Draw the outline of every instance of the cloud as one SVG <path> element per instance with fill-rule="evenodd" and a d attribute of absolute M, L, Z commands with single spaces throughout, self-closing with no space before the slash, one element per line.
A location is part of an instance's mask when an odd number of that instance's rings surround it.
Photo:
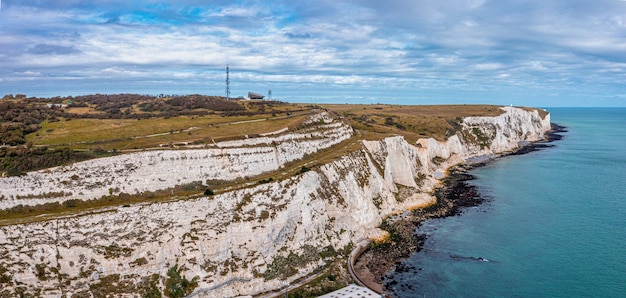
<path fill-rule="evenodd" d="M 302 39 L 311 38 L 312 36 L 312 35 L 306 32 L 302 33 L 294 33 L 288 32 L 283 35 L 286 37 L 292 39 Z"/>
<path fill-rule="evenodd" d="M 481 64 L 477 64 L 473 67 L 477 70 L 496 70 L 501 69 L 505 66 L 499 63 L 479 63 Z"/>
<path fill-rule="evenodd" d="M 28 50 L 28 53 L 36 55 L 66 55 L 79 53 L 80 51 L 76 49 L 72 46 L 64 46 L 48 44 L 38 44 Z"/>
<path fill-rule="evenodd" d="M 40 76 L 41 74 L 41 72 L 35 71 L 26 71 L 19 73 L 15 73 L 18 74 L 26 76 Z"/>
<path fill-rule="evenodd" d="M 387 94 L 386 87 L 394 86 L 390 92 L 405 96 L 421 90 L 436 90 L 431 94 L 468 94 L 476 90 L 492 90 L 496 99 L 502 90 L 533 88 L 537 94 L 569 86 L 571 94 L 583 87 L 624 94 L 623 82 L 626 75 L 626 43 L 622 40 L 626 33 L 626 5 L 625 1 L 537 0 L 518 2 L 478 0 L 422 1 L 398 0 L 319 0 L 313 4 L 303 1 L 248 1 L 244 2 L 186 0 L 173 2 L 153 0 L 133 1 L 23 0 L 6 4 L 0 17 L 1 77 L 6 82 L 26 71 L 39 72 L 41 79 L 55 77 L 61 86 L 64 78 L 73 78 L 68 88 L 76 85 L 76 80 L 84 80 L 83 88 L 90 88 L 92 80 L 119 81 L 145 86 L 192 89 L 203 84 L 215 85 L 215 90 L 223 90 L 223 67 L 230 63 L 237 84 L 254 86 L 277 84 L 296 95 L 303 85 L 313 94 L 325 88 L 336 88 L 337 94 L 344 95 L 347 87 L 357 94 Z M 21 85 L 2 84 L 0 93 L 15 92 Z M 112 93 L 118 84 L 110 84 Z M 281 89 L 272 88 L 279 95 Z"/>

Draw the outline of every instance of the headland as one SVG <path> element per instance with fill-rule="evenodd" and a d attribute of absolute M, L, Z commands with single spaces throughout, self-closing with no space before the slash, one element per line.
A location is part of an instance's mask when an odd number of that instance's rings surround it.
<path fill-rule="evenodd" d="M 244 295 L 262 296 L 284 290 L 288 286 L 315 276 L 315 286 L 304 289 L 310 293 L 325 293 L 351 282 L 345 267 L 351 249 L 363 239 L 371 239 L 381 248 L 404 241 L 396 230 L 412 231 L 411 226 L 391 219 L 413 212 L 443 216 L 456 211 L 453 203 L 437 200 L 432 191 L 440 188 L 451 167 L 470 160 L 488 158 L 516 150 L 524 143 L 541 140 L 550 128 L 550 114 L 540 109 L 475 105 L 443 106 L 349 105 L 307 105 L 265 101 L 232 101 L 197 95 L 185 97 L 159 98 L 129 95 L 41 99 L 2 99 L 3 115 L 32 115 L 30 122 L 9 126 L 4 153 L 5 177 L 0 178 L 0 255 L 1 294 L 79 295 L 123 295 L 133 293 L 165 293 L 184 284 L 184 295 L 230 297 Z M 401 255 L 400 250 L 387 249 L 389 255 Z"/>

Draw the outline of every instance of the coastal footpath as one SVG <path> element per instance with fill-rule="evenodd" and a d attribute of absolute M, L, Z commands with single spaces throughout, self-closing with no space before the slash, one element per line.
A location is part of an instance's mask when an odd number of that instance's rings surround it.
<path fill-rule="evenodd" d="M 403 211 L 424 207 L 435 203 L 432 191 L 446 175 L 449 167 L 474 159 L 492 158 L 500 154 L 512 151 L 529 142 L 541 140 L 550 127 L 550 114 L 541 117 L 537 110 L 502 106 L 502 114 L 491 117 L 466 117 L 461 120 L 455 134 L 442 141 L 429 138 L 410 143 L 400 136 L 373 141 L 362 140 L 360 148 L 292 176 L 219 193 L 180 200 L 134 204 L 20 224 L 0 225 L 0 296 L 27 293 L 44 296 L 86 297 L 103 294 L 144 294 L 154 290 L 163 291 L 167 286 L 164 280 L 179 268 L 179 273 L 196 285 L 191 295 L 199 297 L 229 297 L 245 295 L 259 295 L 283 288 L 286 284 L 314 274 L 335 260 L 346 257 L 354 245 L 364 239 L 383 240 L 389 235 L 379 227 L 385 218 Z M 346 121 L 331 113 L 322 111 L 314 115 L 297 131 L 284 131 L 256 138 L 220 143 L 193 150 L 156 150 L 103 158 L 30 173 L 24 176 L 0 178 L 0 209 L 65 201 L 69 199 L 91 200 L 118 193 L 137 194 L 199 181 L 218 180 L 232 181 L 282 169 L 290 162 L 338 145 L 354 137 L 355 132 Z"/>

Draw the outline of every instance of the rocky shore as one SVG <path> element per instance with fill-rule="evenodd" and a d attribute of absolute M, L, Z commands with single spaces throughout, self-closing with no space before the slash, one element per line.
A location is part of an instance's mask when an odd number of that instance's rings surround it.
<path fill-rule="evenodd" d="M 388 218 L 380 227 L 390 233 L 389 241 L 379 244 L 371 244 L 369 248 L 361 254 L 357 260 L 354 267 L 359 278 L 374 285 L 367 285 L 383 291 L 385 287 L 394 285 L 395 281 L 386 279 L 386 275 L 391 271 L 401 272 L 407 270 L 418 270 L 414 268 L 406 268 L 403 261 L 414 253 L 419 252 L 422 248 L 427 236 L 423 234 L 416 234 L 415 232 L 422 222 L 428 219 L 460 215 L 465 208 L 476 206 L 484 202 L 487 198 L 480 196 L 475 186 L 467 182 L 476 178 L 467 173 L 471 169 L 482 166 L 487 162 L 463 164 L 451 168 L 447 177 L 442 180 L 442 186 L 435 189 L 434 194 L 437 199 L 436 203 L 426 208 L 412 211 L 406 211 L 402 214 Z M 567 131 L 565 127 L 552 123 L 552 129 L 545 134 L 545 141 L 530 143 L 513 152 L 505 155 L 518 155 L 525 154 L 554 146 L 551 142 L 562 139 L 562 133 Z"/>
<path fill-rule="evenodd" d="M 531 143 L 507 155 L 520 155 L 535 151 L 553 146 L 554 145 L 549 143 L 560 140 L 564 137 L 560 134 L 566 132 L 567 132 L 567 128 L 563 126 L 551 122 L 551 130 L 545 133 L 545 141 L 539 142 Z"/>

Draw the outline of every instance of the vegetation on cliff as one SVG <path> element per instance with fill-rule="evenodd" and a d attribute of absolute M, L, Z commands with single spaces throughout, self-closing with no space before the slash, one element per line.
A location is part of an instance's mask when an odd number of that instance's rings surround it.
<path fill-rule="evenodd" d="M 4 155 L 0 156 L 3 174 L 19 175 L 24 172 L 86 159 L 135 151 L 188 149 L 185 154 L 203 152 L 192 148 L 226 150 L 215 142 L 230 143 L 253 160 L 258 160 L 257 150 L 267 145 L 246 141 L 264 139 L 267 135 L 285 137 L 288 131 L 298 131 L 297 137 L 332 144 L 295 157 L 275 168 L 248 176 L 236 176 L 228 181 L 205 179 L 191 182 L 178 180 L 149 191 L 138 190 L 130 195 L 122 188 L 134 180 L 118 180 L 112 170 L 96 197 L 80 201 L 64 191 L 26 193 L 37 188 L 25 183 L 23 189 L 9 194 L 11 203 L 25 204 L 2 210 L 2 225 L 33 221 L 39 223 L 61 215 L 67 218 L 80 214 L 87 217 L 114 205 L 131 208 L 109 208 L 123 216 L 138 206 L 153 207 L 158 200 L 183 205 L 196 201 L 212 208 L 224 203 L 227 195 L 238 190 L 245 191 L 257 187 L 259 192 L 238 196 L 230 205 L 198 215 L 200 220 L 178 226 L 192 228 L 177 235 L 181 247 L 188 245 L 191 253 L 196 240 L 219 239 L 221 233 L 230 233 L 229 225 L 240 224 L 240 228 L 263 229 L 288 202 L 272 206 L 274 201 L 292 198 L 299 188 L 288 193 L 284 185 L 301 180 L 306 181 L 319 177 L 328 180 L 329 196 L 336 197 L 340 212 L 349 205 L 339 191 L 357 193 L 369 183 L 381 184 L 382 162 L 375 170 L 377 182 L 349 171 L 365 172 L 371 157 L 365 151 L 362 140 L 377 140 L 401 134 L 406 140 L 386 144 L 376 156 L 385 156 L 391 147 L 417 149 L 411 146 L 418 138 L 431 137 L 442 141 L 458 132 L 465 116 L 494 116 L 503 112 L 494 106 L 424 106 L 404 107 L 389 105 L 338 105 L 316 106 L 256 101 L 236 101 L 220 102 L 219 98 L 197 96 L 185 97 L 150 97 L 135 95 L 97 96 L 93 99 L 70 98 L 54 99 L 5 98 L 11 107 L 25 105 L 12 111 L 38 110 L 33 124 L 29 133 L 23 127 L 6 136 L 14 136 L 19 132 L 24 140 L 3 146 Z M 90 293 L 106 293 L 113 288 L 128 292 L 132 283 L 143 296 L 160 296 L 162 292 L 171 297 L 187 296 L 200 282 L 205 286 L 213 283 L 211 272 L 225 276 L 233 270 L 253 271 L 251 278 L 266 281 L 288 280 L 314 270 L 320 274 L 317 285 L 297 294 L 306 298 L 311 292 L 319 294 L 342 285 L 350 280 L 337 262 L 344 263 L 335 243 L 327 247 L 305 244 L 292 251 L 286 245 L 282 253 L 256 260 L 255 268 L 248 258 L 257 247 L 245 254 L 240 250 L 225 261 L 205 261 L 207 269 L 197 269 L 198 260 L 189 256 L 183 267 L 176 265 L 168 270 L 167 276 L 138 276 L 131 282 L 117 271 L 89 284 Z M 420 239 L 411 234 L 415 226 L 422 218 L 450 214 L 459 203 L 450 201 L 453 195 L 439 189 L 437 204 L 429 208 L 414 211 L 408 221 L 386 220 L 381 227 L 390 232 L 389 241 L 371 246 L 370 251 L 381 254 L 380 261 L 401 258 L 419 247 Z M 39 185 L 85 186 L 81 182 L 103 174 L 95 173 L 92 166 L 82 172 L 61 166 L 62 173 L 52 169 L 5 180 L 22 182 L 33 176 Z M 371 211 L 368 225 L 379 224 L 378 211 L 394 208 L 416 190 L 395 182 L 392 195 L 364 200 L 365 208 L 352 206 L 351 215 L 367 208 Z M 155 261 L 134 253 L 134 245 L 109 243 L 98 246 L 96 253 L 106 260 L 126 257 L 132 261 L 129 266 L 142 266 Z M 450 165 L 447 157 L 429 156 L 427 161 L 416 161 L 416 183 L 421 186 L 428 170 L 420 167 Z M 341 239 L 363 234 L 352 224 L 333 231 L 334 216 L 318 229 L 332 231 Z M 147 160 L 146 156 L 163 152 L 146 151 L 102 160 L 104 168 L 113 168 L 111 161 L 126 157 L 142 156 L 126 164 L 134 172 L 138 160 Z M 193 223 L 209 220 L 201 216 L 224 216 L 214 231 L 206 227 L 196 229 Z M 327 131 L 321 130 L 325 123 L 338 126 L 343 134 L 329 142 Z M 488 146 L 490 141 L 488 133 L 469 131 L 475 139 L 473 145 Z M 280 138 L 269 138 L 271 156 L 262 160 L 278 160 Z M 212 173 L 227 169 L 237 160 L 225 153 L 222 168 L 211 168 Z M 201 272 L 202 280 L 185 278 L 182 267 Z M 295 226 L 308 223 L 295 213 L 285 221 Z M 173 175 L 161 167 L 151 185 Z M 295 238 L 288 228 L 275 227 L 282 237 L 290 241 Z M 183 171 L 171 171 L 178 175 L 196 178 L 187 164 Z M 355 168 L 349 153 L 362 155 L 361 163 Z M 333 168 L 333 161 L 345 161 L 346 172 Z M 294 146 L 300 140 L 288 139 L 286 145 L 301 151 L 307 148 Z M 138 169 L 149 169 L 141 177 L 158 172 L 145 164 Z M 42 268 L 38 276 L 49 278 L 50 269 Z M 305 186 L 316 183 L 303 183 L 302 194 L 315 193 Z M 47 114 L 42 105 L 47 100 L 52 102 L 47 108 L 56 114 Z M 206 167 L 208 160 L 195 158 L 195 163 Z M 179 159 L 172 157 L 171 168 L 180 165 Z M 388 268 L 389 264 L 373 263 L 376 268 Z M 21 117 L 9 121 L 28 118 L 20 112 L 10 112 Z M 49 178 L 46 174 L 64 177 L 62 181 Z M 400 159 L 394 164 L 406 164 L 408 159 Z M 0 271 L 0 283 L 5 279 L 5 272 Z M 163 158 L 151 164 L 164 165 Z M 335 235 L 327 234 L 321 239 L 332 239 Z M 264 194 L 274 187 L 275 195 Z M 417 155 L 410 153 L 409 165 Z M 355 135 L 347 122 L 358 130 Z M 6 125 L 7 130 L 21 125 Z M 175 155 L 179 151 L 164 151 Z M 318 175 L 327 170 L 326 176 Z"/>
<path fill-rule="evenodd" d="M 179 144 L 201 144 L 269 132 L 297 124 L 302 120 L 301 114 L 310 112 L 312 108 L 302 105 L 293 105 L 277 101 L 229 101 L 217 96 L 196 95 L 161 97 L 128 94 L 108 95 L 92 95 L 72 97 L 34 98 L 6 96 L 0 100 L 0 171 L 10 175 L 17 175 L 26 172 L 102 156 L 104 154 L 145 149 L 155 147 L 173 147 Z M 258 120 L 273 120 L 259 125 Z M 239 122 L 236 126 L 228 124 Z"/>

